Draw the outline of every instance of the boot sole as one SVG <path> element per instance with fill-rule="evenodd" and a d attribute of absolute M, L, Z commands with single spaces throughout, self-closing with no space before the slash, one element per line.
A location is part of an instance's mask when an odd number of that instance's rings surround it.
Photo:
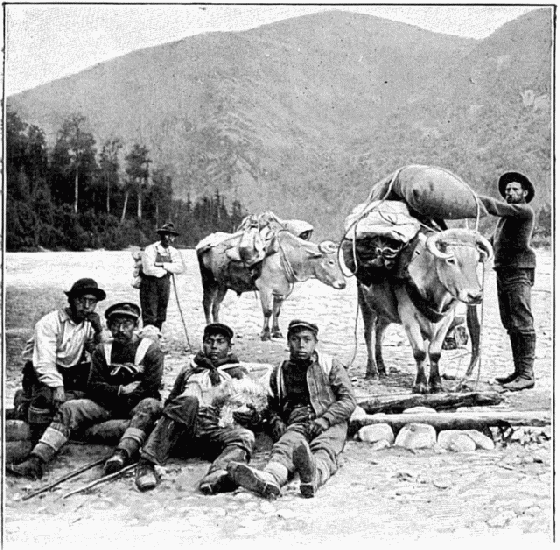
<path fill-rule="evenodd" d="M 238 465 L 231 465 L 229 469 L 229 473 L 232 479 L 240 486 L 252 492 L 269 499 L 274 499 L 280 495 L 280 487 L 271 484 L 260 478 L 249 466 L 242 464 Z"/>
<path fill-rule="evenodd" d="M 306 485 L 312 483 L 316 475 L 316 468 L 314 458 L 309 448 L 302 444 L 295 449 L 293 455 L 293 460 L 294 466 L 300 477 L 301 483 Z"/>
<path fill-rule="evenodd" d="M 105 463 L 104 470 L 104 475 L 106 476 L 118 472 L 124 468 L 126 464 L 124 462 L 117 459 L 113 460 L 114 459 L 107 459 L 109 460 Z"/>
<path fill-rule="evenodd" d="M 317 488 L 315 484 L 313 483 L 300 483 L 300 489 L 301 495 L 305 498 L 312 498 L 315 496 Z"/>

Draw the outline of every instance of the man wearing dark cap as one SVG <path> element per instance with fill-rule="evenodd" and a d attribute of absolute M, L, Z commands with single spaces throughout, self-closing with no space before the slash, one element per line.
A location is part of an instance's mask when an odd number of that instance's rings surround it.
<path fill-rule="evenodd" d="M 183 262 L 181 254 L 171 245 L 178 234 L 173 223 L 167 223 L 157 230 L 161 240 L 147 247 L 142 254 L 142 271 L 140 287 L 140 303 L 142 310 L 143 326 L 153 325 L 161 330 L 163 323 L 166 319 L 170 290 L 170 277 L 183 272 Z"/>
<path fill-rule="evenodd" d="M 272 499 L 279 496 L 282 486 L 286 484 L 289 474 L 299 472 L 301 495 L 307 498 L 314 496 L 318 487 L 324 484 L 337 470 L 337 459 L 343 449 L 346 439 L 349 419 L 357 404 L 349 378 L 343 365 L 337 360 L 315 349 L 317 342 L 318 328 L 315 324 L 294 319 L 289 325 L 287 338 L 291 357 L 274 369 L 270 380 L 271 396 L 269 402 L 270 422 L 274 443 L 271 457 L 262 471 L 241 463 L 232 463 L 228 470 L 232 479 L 239 485 L 262 496 Z"/>
<path fill-rule="evenodd" d="M 498 179 L 498 190 L 506 201 L 507 205 L 490 197 L 481 196 L 480 200 L 489 213 L 500 217 L 492 239 L 495 256 L 494 265 L 497 276 L 497 292 L 501 320 L 510 338 L 515 372 L 495 380 L 505 388 L 514 391 L 532 388 L 535 382 L 533 368 L 535 353 L 536 339 L 531 308 L 531 289 L 533 285 L 536 262 L 535 251 L 530 247 L 534 223 L 534 211 L 528 204 L 533 199 L 535 191 L 532 182 L 525 176 L 517 172 L 507 172 Z"/>
<path fill-rule="evenodd" d="M 90 369 L 90 353 L 101 340 L 102 327 L 99 315 L 95 312 L 98 301 L 105 300 L 106 294 L 93 279 L 84 278 L 75 282 L 69 291 L 64 291 L 68 298 L 68 307 L 50 312 L 36 323 L 33 336 L 27 343 L 22 355 L 24 362 L 22 388 L 17 395 L 16 409 L 20 418 L 29 422 L 32 433 L 32 439 L 37 440 L 53 418 L 56 411 L 64 401 L 84 396 Z"/>
<path fill-rule="evenodd" d="M 42 477 L 45 465 L 52 460 L 73 432 L 84 430 L 94 424 L 112 419 L 132 419 L 113 454 L 105 463 L 105 475 L 119 471 L 135 456 L 161 414 L 160 392 L 163 370 L 163 355 L 158 345 L 151 338 L 138 338 L 133 331 L 138 328 L 140 308 L 134 303 L 116 303 L 105 311 L 107 324 L 112 334 L 112 342 L 98 345 L 92 355 L 92 364 L 87 389 L 88 399 L 79 399 L 65 402 L 58 411 L 53 421 L 45 431 L 27 459 L 20 464 L 7 465 L 7 470 L 16 475 L 33 479 Z"/>
<path fill-rule="evenodd" d="M 203 349 L 190 359 L 177 378 L 167 400 L 161 417 L 141 452 L 141 459 L 136 471 L 136 485 L 142 492 L 155 488 L 159 481 L 154 465 L 164 465 L 172 452 L 178 454 L 201 455 L 213 461 L 207 473 L 198 486 L 205 495 L 233 491 L 236 487 L 228 476 L 227 467 L 231 461 L 248 462 L 252 453 L 255 439 L 253 432 L 242 426 L 255 424 L 259 419 L 247 418 L 247 414 L 234 415 L 235 424 L 225 425 L 220 421 L 219 399 L 233 378 L 239 377 L 243 368 L 231 351 L 232 329 L 218 322 L 205 326 L 203 337 Z"/>

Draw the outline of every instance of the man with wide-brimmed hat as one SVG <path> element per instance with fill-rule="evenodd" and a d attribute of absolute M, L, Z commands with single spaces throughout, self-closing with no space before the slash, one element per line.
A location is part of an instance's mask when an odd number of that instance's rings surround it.
<path fill-rule="evenodd" d="M 295 472 L 299 473 L 301 495 L 307 498 L 315 496 L 318 487 L 324 484 L 337 470 L 337 460 L 345 445 L 349 419 L 357 404 L 349 377 L 343 365 L 336 359 L 316 350 L 318 327 L 313 323 L 301 320 L 294 320 L 289 324 L 287 338 L 291 357 L 273 370 L 270 381 L 269 420 L 274 442 L 271 456 L 263 471 L 239 462 L 232 462 L 228 468 L 229 475 L 235 483 L 261 496 L 272 499 L 280 495 L 281 487 L 286 484 L 289 476 Z"/>
<path fill-rule="evenodd" d="M 53 421 L 47 428 L 27 459 L 21 463 L 8 465 L 7 470 L 14 475 L 34 479 L 42 477 L 45 465 L 51 461 L 66 442 L 72 432 L 83 431 L 94 424 L 113 419 L 131 419 L 114 453 L 105 463 L 105 474 L 117 472 L 136 456 L 142 444 L 151 431 L 161 413 L 160 392 L 163 370 L 163 355 L 158 344 L 149 338 L 141 338 L 135 334 L 140 316 L 140 309 L 135 303 L 122 302 L 113 305 L 106 310 L 105 315 L 113 341 L 98 345 L 92 355 L 92 364 L 87 389 L 87 398 L 68 401 L 62 404 Z"/>
<path fill-rule="evenodd" d="M 534 211 L 529 205 L 535 194 L 534 186 L 527 176 L 511 170 L 498 178 L 498 189 L 507 204 L 490 197 L 479 197 L 488 213 L 500 217 L 492 241 L 495 254 L 494 265 L 497 276 L 497 292 L 501 320 L 510 337 L 515 372 L 495 380 L 505 388 L 514 391 L 532 388 L 535 382 L 533 368 L 535 353 L 536 339 L 531 308 L 531 289 L 534 283 L 536 256 L 531 246 L 531 241 L 534 223 Z"/>
<path fill-rule="evenodd" d="M 21 419 L 28 421 L 31 427 L 32 438 L 37 439 L 52 419 L 56 410 L 64 401 L 83 396 L 86 387 L 90 369 L 90 353 L 101 340 L 103 331 L 99 315 L 95 312 L 98 302 L 104 300 L 107 295 L 92 278 L 82 278 L 75 282 L 69 291 L 65 291 L 68 301 L 68 306 L 48 313 L 36 323 L 33 336 L 29 339 L 22 353 L 24 361 L 22 388 L 16 395 L 16 412 Z"/>
<path fill-rule="evenodd" d="M 204 328 L 202 350 L 190 358 L 187 365 L 180 372 L 166 401 L 162 416 L 141 451 L 141 459 L 137 467 L 136 484 L 141 491 L 153 490 L 160 481 L 155 466 L 163 466 L 171 454 L 201 455 L 213 461 L 207 473 L 199 484 L 200 491 L 206 495 L 232 491 L 237 487 L 227 474 L 227 466 L 233 461 L 246 462 L 250 459 L 255 441 L 254 433 L 249 428 L 259 424 L 261 418 L 258 411 L 254 406 L 246 411 L 233 411 L 231 422 L 223 419 L 223 405 L 234 392 L 236 401 L 244 398 L 235 382 L 249 374 L 231 350 L 233 331 L 228 325 L 213 322 Z M 266 405 L 267 386 L 262 384 L 263 412 Z M 259 387 L 251 386 L 253 392 Z"/>
<path fill-rule="evenodd" d="M 140 303 L 142 310 L 142 318 L 144 326 L 153 325 L 161 330 L 163 323 L 166 319 L 170 290 L 170 277 L 182 273 L 184 268 L 181 254 L 171 245 L 178 234 L 173 223 L 166 223 L 156 231 L 160 236 L 160 240 L 151 245 L 147 246 L 142 255 L 142 268 L 140 288 Z"/>

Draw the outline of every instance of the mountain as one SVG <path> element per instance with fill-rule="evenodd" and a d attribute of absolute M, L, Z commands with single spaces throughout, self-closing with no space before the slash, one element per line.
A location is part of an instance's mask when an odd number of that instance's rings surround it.
<path fill-rule="evenodd" d="M 364 199 L 371 185 L 395 167 L 411 162 L 428 162 L 454 168 L 474 169 L 464 157 L 462 143 L 474 141 L 477 152 L 487 131 L 494 132 L 505 111 L 507 116 L 500 131 L 505 135 L 522 113 L 523 128 L 531 126 L 530 144 L 537 134 L 543 139 L 542 155 L 551 153 L 545 125 L 550 119 L 550 73 L 551 11 L 544 8 L 509 23 L 481 42 L 432 32 L 371 16 L 338 11 L 324 12 L 283 21 L 242 32 L 205 34 L 128 54 L 74 75 L 7 98 L 9 104 L 27 121 L 43 127 L 52 139 L 67 114 L 78 111 L 86 116 L 99 143 L 111 136 L 120 136 L 129 148 L 136 141 L 148 146 L 155 166 L 167 166 L 174 174 L 174 191 L 180 198 L 214 192 L 217 187 L 230 199 L 237 198 L 252 212 L 270 208 L 283 217 L 301 217 L 317 225 L 319 234 L 335 237 L 349 208 Z M 500 168 L 492 163 L 493 145 L 482 160 L 487 174 Z M 512 144 L 511 156 L 518 151 L 520 144 Z M 481 161 L 478 157 L 469 159 L 475 165 Z M 472 173 L 458 172 L 467 179 Z"/>

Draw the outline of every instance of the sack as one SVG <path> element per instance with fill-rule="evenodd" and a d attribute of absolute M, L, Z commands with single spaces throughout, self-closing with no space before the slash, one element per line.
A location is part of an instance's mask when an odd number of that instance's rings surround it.
<path fill-rule="evenodd" d="M 132 284 L 133 289 L 139 289 L 141 285 L 142 275 L 142 255 L 141 251 L 133 251 L 132 255 L 134 262 Z"/>

